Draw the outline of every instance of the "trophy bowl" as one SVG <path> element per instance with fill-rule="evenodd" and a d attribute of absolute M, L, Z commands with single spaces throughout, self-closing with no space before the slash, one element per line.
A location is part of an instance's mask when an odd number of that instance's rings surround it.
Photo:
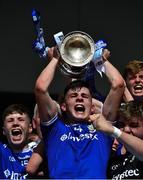
<path fill-rule="evenodd" d="M 95 44 L 93 40 L 87 33 L 80 31 L 73 31 L 64 36 L 61 43 L 59 47 L 60 54 L 61 56 L 61 60 L 59 66 L 60 66 L 60 70 L 66 75 L 74 78 L 78 78 L 84 75 L 88 67 L 88 66 L 94 55 L 95 49 Z"/>

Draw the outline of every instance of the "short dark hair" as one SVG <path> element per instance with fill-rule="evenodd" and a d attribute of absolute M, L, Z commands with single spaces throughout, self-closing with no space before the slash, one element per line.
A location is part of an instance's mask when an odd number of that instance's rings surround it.
<path fill-rule="evenodd" d="M 66 86 L 66 88 L 64 90 L 64 98 L 65 96 L 70 89 L 73 89 L 85 87 L 85 88 L 89 89 L 91 96 L 93 96 L 93 93 L 88 83 L 83 80 L 75 80 L 71 82 Z"/>
<path fill-rule="evenodd" d="M 8 106 L 7 106 L 3 112 L 2 117 L 3 123 L 4 121 L 6 116 L 8 116 L 8 115 L 13 113 L 14 112 L 18 112 L 19 114 L 23 114 L 23 113 L 27 114 L 30 120 L 31 120 L 31 114 L 28 108 L 22 104 L 12 104 Z"/>

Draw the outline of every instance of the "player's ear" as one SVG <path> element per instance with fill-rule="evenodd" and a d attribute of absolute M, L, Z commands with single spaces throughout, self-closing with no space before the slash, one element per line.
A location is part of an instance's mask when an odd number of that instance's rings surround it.
<path fill-rule="evenodd" d="M 29 127 L 29 133 L 32 133 L 33 130 L 32 125 L 30 122 Z"/>
<path fill-rule="evenodd" d="M 61 106 L 61 110 L 65 112 L 66 110 L 66 105 L 63 101 L 63 103 L 61 103 L 60 108 Z"/>

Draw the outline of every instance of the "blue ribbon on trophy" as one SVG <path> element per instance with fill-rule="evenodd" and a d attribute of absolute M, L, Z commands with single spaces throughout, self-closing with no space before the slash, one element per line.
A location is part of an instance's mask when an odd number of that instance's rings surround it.
<path fill-rule="evenodd" d="M 48 47 L 49 49 L 48 45 L 46 48 L 45 43 L 43 29 L 42 27 L 41 29 L 41 17 L 39 11 L 38 11 L 34 9 L 32 11 L 32 18 L 33 22 L 36 32 L 37 38 L 35 42 L 34 40 L 32 47 L 40 57 L 41 58 L 46 58 L 48 53 Z M 58 32 L 58 33 L 54 35 L 54 38 L 57 45 L 59 46 L 62 41 L 62 39 L 64 36 L 63 32 Z"/>
<path fill-rule="evenodd" d="M 37 38 L 34 42 L 32 46 L 32 47 L 40 57 L 45 59 L 47 57 L 48 53 L 48 49 L 49 47 L 45 45 L 45 43 L 43 29 L 41 26 L 41 18 L 40 14 L 37 10 L 33 9 L 32 12 L 32 18 L 36 33 Z M 95 51 L 94 56 L 92 60 L 93 64 L 89 66 L 85 75 L 85 79 L 90 79 L 90 77 L 94 75 L 94 71 L 96 68 L 97 72 L 101 75 L 102 78 L 102 72 L 105 72 L 104 65 L 103 67 L 103 62 L 102 58 L 103 50 L 107 45 L 103 40 L 100 40 L 95 43 Z M 62 40 L 64 37 L 64 35 L 62 31 L 55 34 L 54 35 L 54 39 L 58 47 L 59 47 L 62 42 Z"/>
<path fill-rule="evenodd" d="M 102 56 L 104 48 L 108 45 L 102 40 L 100 40 L 96 42 L 95 45 L 95 51 L 94 56 L 92 60 L 97 71 L 101 76 L 102 78 L 102 72 L 105 73 L 105 67 L 103 65 L 103 61 Z"/>
<path fill-rule="evenodd" d="M 95 71 L 97 71 L 100 75 L 102 78 L 102 72 L 105 73 L 105 68 L 103 64 L 103 61 L 102 56 L 104 48 L 108 45 L 102 40 L 98 40 L 95 44 L 95 50 L 93 58 L 85 74 L 84 80 L 85 79 L 87 81 L 95 78 L 93 78 L 95 75 Z"/>
<path fill-rule="evenodd" d="M 37 37 L 36 42 L 35 40 L 32 46 L 32 47 L 36 52 L 37 53 L 39 54 L 40 58 L 46 58 L 48 51 L 48 47 L 45 46 L 45 42 L 44 37 L 43 28 L 41 28 L 41 19 L 40 14 L 37 10 L 33 9 L 32 12 L 32 18 L 33 22 L 36 32 Z"/>
<path fill-rule="evenodd" d="M 99 92 L 98 91 L 95 85 L 95 71 L 97 71 L 100 75 L 102 78 L 102 72 L 105 72 L 105 68 L 103 64 L 103 61 L 102 56 L 104 48 L 108 45 L 102 40 L 100 40 L 95 43 L 95 50 L 93 58 L 90 63 L 88 68 L 83 79 L 89 83 L 93 92 L 95 98 L 103 102 L 104 102 L 104 96 Z"/>

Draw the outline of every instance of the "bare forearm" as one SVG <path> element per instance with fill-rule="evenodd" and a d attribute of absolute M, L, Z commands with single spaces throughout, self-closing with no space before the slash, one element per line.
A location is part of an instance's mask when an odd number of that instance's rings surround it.
<path fill-rule="evenodd" d="M 124 144 L 128 151 L 135 155 L 139 160 L 143 161 L 143 140 L 135 136 L 133 136 L 129 134 L 122 132 L 121 136 L 118 138 L 119 142 L 122 142 L 120 143 Z"/>
<path fill-rule="evenodd" d="M 117 69 L 107 60 L 104 62 L 105 72 L 105 73 L 109 81 L 113 87 L 120 86 L 118 85 L 123 86 L 124 81 L 121 75 Z"/>
<path fill-rule="evenodd" d="M 52 58 L 52 59 L 47 66 L 42 72 L 38 78 L 36 82 L 35 90 L 36 100 L 37 101 L 39 114 L 41 121 L 48 121 L 52 119 L 58 111 L 57 105 L 54 100 L 50 97 L 50 95 L 48 91 L 48 89 L 54 77 L 56 68 L 58 63 L 58 59 L 54 58 Z"/>
<path fill-rule="evenodd" d="M 137 157 L 139 160 L 143 161 L 143 140 L 137 137 L 121 131 L 117 128 L 114 128 L 114 126 L 111 127 L 111 125 L 108 125 L 108 129 L 107 127 L 104 132 L 110 135 L 111 136 L 115 137 L 120 142 L 125 146 L 127 150 Z M 116 131 L 114 130 L 117 129 Z"/>
<path fill-rule="evenodd" d="M 103 107 L 103 113 L 104 115 L 107 119 L 108 120 L 112 122 L 116 120 L 117 112 L 120 105 L 124 90 L 125 85 L 124 84 L 124 80 L 117 69 L 108 61 L 105 61 L 104 63 L 105 69 L 105 73 L 109 81 L 111 86 L 110 91 L 105 100 Z"/>
<path fill-rule="evenodd" d="M 111 123 L 109 123 L 102 114 L 92 114 L 94 115 L 90 115 L 90 119 L 89 121 L 93 123 L 93 125 L 96 129 L 97 130 L 101 131 L 115 138 L 120 142 L 126 147 L 128 151 L 135 155 L 139 160 L 143 161 L 143 140 L 137 137 L 126 133 L 113 126 Z"/>
<path fill-rule="evenodd" d="M 125 88 L 123 98 L 125 102 L 128 102 L 133 100 L 133 98 L 131 94 L 125 85 Z"/>
<path fill-rule="evenodd" d="M 51 83 L 51 82 L 53 79 L 55 72 L 58 62 L 58 59 L 54 58 L 49 62 L 49 63 L 46 68 L 42 71 L 39 77 L 36 82 L 36 88 L 39 89 L 44 90 L 42 91 L 47 91 L 48 88 Z"/>
<path fill-rule="evenodd" d="M 105 74 L 107 78 L 110 83 L 110 90 L 104 102 L 103 107 L 103 114 L 106 118 L 108 120 L 112 122 L 114 122 L 116 119 L 118 109 L 120 105 L 124 90 L 125 84 L 124 85 L 124 80 L 119 71 L 109 62 L 107 58 L 108 58 L 110 53 L 106 48 L 103 52 L 103 56 L 102 56 L 104 64 Z"/>

